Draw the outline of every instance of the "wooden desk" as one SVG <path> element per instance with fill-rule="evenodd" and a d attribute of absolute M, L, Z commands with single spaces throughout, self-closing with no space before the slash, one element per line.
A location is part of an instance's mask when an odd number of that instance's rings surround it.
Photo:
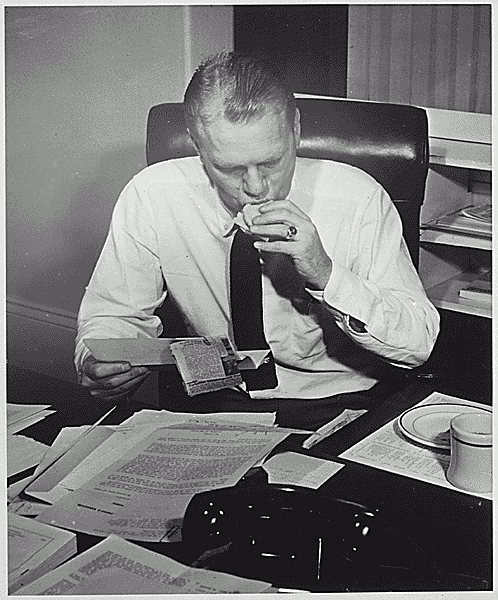
<path fill-rule="evenodd" d="M 411 582 L 413 587 L 399 588 L 406 591 L 437 590 L 492 590 L 492 503 L 487 500 L 359 464 L 338 459 L 347 465 L 322 486 L 321 490 L 333 497 L 351 500 L 379 510 L 389 518 L 394 528 L 404 532 L 430 556 L 442 574 L 440 578 Z M 108 405 L 97 401 L 79 386 L 16 369 L 8 369 L 8 401 L 12 403 L 29 403 L 51 404 L 58 411 L 44 420 L 26 429 L 21 433 L 50 445 L 63 426 L 92 423 L 108 410 Z M 309 453 L 314 456 L 336 460 L 337 455 L 427 396 L 433 389 L 432 383 L 419 381 L 411 384 L 329 438 L 312 448 Z M 145 408 L 143 404 L 132 403 L 118 407 L 102 424 L 117 424 L 138 410 Z M 182 554 L 181 544 L 153 544 L 143 542 L 143 546 L 181 560 Z M 354 582 L 349 589 L 357 591 L 377 591 L 392 590 L 392 582 L 370 582 Z M 281 444 L 280 450 L 301 451 L 302 436 L 292 436 Z M 101 539 L 78 533 L 78 548 L 81 552 Z M 335 591 L 317 588 L 313 591 Z"/>

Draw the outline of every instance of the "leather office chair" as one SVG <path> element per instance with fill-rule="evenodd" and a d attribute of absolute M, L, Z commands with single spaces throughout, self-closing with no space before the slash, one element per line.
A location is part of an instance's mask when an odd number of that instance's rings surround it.
<path fill-rule="evenodd" d="M 297 156 L 335 160 L 354 165 L 369 173 L 386 189 L 398 210 L 402 220 L 404 236 L 414 265 L 418 268 L 419 252 L 419 223 L 428 169 L 428 125 L 426 113 L 423 109 L 406 105 L 375 103 L 334 99 L 307 99 L 298 98 L 297 105 L 301 114 L 301 142 Z M 195 149 L 187 132 L 181 103 L 164 103 L 152 107 L 148 115 L 146 141 L 146 157 L 148 165 L 166 160 L 197 155 Z M 173 323 L 175 328 L 164 334 L 170 337 L 186 336 L 177 312 L 167 301 L 157 312 L 164 322 Z"/>

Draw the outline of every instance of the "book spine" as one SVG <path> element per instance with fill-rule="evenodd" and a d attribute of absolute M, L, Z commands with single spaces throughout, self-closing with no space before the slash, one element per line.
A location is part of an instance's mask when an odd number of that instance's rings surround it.
<path fill-rule="evenodd" d="M 468 287 L 466 288 L 462 288 L 459 292 L 460 297 L 483 302 L 491 303 L 491 297 L 492 299 L 491 291 L 485 291 L 479 288 Z"/>

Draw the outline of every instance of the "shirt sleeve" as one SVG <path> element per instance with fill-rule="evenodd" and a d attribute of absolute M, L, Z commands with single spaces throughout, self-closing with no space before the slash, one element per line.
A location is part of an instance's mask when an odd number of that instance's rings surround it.
<path fill-rule="evenodd" d="M 408 252 L 402 233 L 401 221 L 396 208 L 383 188 L 379 186 L 378 190 L 367 205 L 353 232 L 350 255 L 351 259 L 349 265 L 338 263 L 332 255 L 333 266 L 330 278 L 322 293 L 307 291 L 330 311 L 340 329 L 358 344 L 393 364 L 406 367 L 416 367 L 426 361 L 432 350 L 439 331 L 439 314 L 427 297 Z M 366 331 L 359 332 L 349 324 L 351 318 L 363 323 Z"/>
<path fill-rule="evenodd" d="M 75 350 L 75 366 L 78 373 L 84 360 L 90 353 L 84 342 L 84 338 L 117 338 L 158 337 L 162 330 L 160 319 L 153 314 L 155 309 L 162 304 L 166 295 L 157 249 L 156 236 L 152 225 L 154 221 L 153 211 L 146 199 L 140 197 L 132 181 L 125 188 L 119 198 L 114 209 L 108 235 L 92 276 L 83 297 L 78 316 L 78 327 Z"/>

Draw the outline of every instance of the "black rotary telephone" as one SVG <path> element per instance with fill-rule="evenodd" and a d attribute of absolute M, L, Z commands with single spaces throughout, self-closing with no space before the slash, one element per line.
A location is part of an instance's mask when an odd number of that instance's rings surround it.
<path fill-rule="evenodd" d="M 351 501 L 333 498 L 318 491 L 296 486 L 269 484 L 259 485 L 241 485 L 199 493 L 192 499 L 185 514 L 182 529 L 182 541 L 188 562 L 193 566 L 226 572 L 245 577 L 267 581 L 278 587 L 305 589 L 313 591 L 382 590 L 433 589 L 419 585 L 430 585 L 439 578 L 427 551 L 422 551 L 403 532 L 390 528 L 388 521 L 379 511 Z"/>

